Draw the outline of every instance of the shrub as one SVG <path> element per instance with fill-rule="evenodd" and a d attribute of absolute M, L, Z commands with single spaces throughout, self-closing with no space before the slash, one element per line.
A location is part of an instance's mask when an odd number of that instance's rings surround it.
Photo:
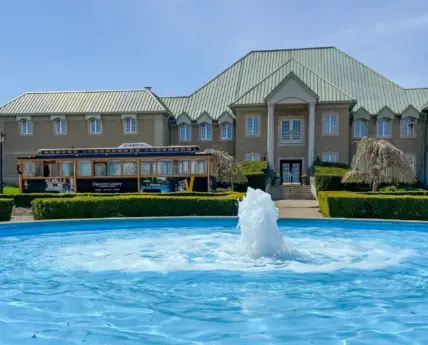
<path fill-rule="evenodd" d="M 238 164 L 240 169 L 247 179 L 248 181 L 247 185 L 236 185 L 235 190 L 243 192 L 247 191 L 247 187 L 251 187 L 255 189 L 260 189 L 264 191 L 266 189 L 267 173 L 266 174 L 267 166 L 267 161 L 243 161 Z"/>
<path fill-rule="evenodd" d="M 0 221 L 8 221 L 12 218 L 11 217 L 13 206 L 13 200 L 10 198 L 6 199 L 0 199 Z"/>
<path fill-rule="evenodd" d="M 428 197 L 417 195 L 393 195 L 377 193 L 362 193 L 340 192 L 320 192 L 318 196 L 321 211 L 324 216 L 328 217 L 361 218 L 388 219 L 419 220 L 428 220 Z"/>
<path fill-rule="evenodd" d="M 317 192 L 322 191 L 336 191 L 343 190 L 344 186 L 341 182 L 344 175 L 347 171 L 347 169 L 338 167 L 334 167 L 314 166 L 315 183 Z"/>
<path fill-rule="evenodd" d="M 232 193 L 227 195 L 214 197 L 199 197 L 193 196 L 187 197 L 181 196 L 171 196 L 167 198 L 153 195 L 126 196 L 106 197 L 82 197 L 50 199 L 37 199 L 32 202 L 32 211 L 35 220 L 48 219 L 96 218 L 117 217 L 149 217 L 172 216 L 233 216 L 237 214 L 237 199 L 242 198 L 243 195 L 238 193 Z"/>

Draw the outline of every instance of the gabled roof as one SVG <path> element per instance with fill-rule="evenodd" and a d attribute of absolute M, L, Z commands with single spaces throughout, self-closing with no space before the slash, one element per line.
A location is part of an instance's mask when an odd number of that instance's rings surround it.
<path fill-rule="evenodd" d="M 296 78 L 309 88 L 316 95 L 319 102 L 344 103 L 357 103 L 354 99 L 312 71 L 293 59 L 291 59 L 264 79 L 232 104 L 234 105 L 255 104 L 264 104 L 267 98 L 282 82 L 288 78 Z"/>
<path fill-rule="evenodd" d="M 164 113 L 169 112 L 149 90 L 142 90 L 116 91 L 93 91 L 71 92 L 47 92 L 25 93 L 6 104 L 0 108 L 0 114 L 7 115 L 23 115 L 52 114 L 73 114 L 80 113 L 84 114 L 99 113 L 121 113 L 144 112 L 159 112 Z"/>

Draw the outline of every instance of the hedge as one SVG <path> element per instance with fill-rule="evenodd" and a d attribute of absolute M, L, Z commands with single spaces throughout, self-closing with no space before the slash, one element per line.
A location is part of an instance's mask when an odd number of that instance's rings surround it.
<path fill-rule="evenodd" d="M 339 167 L 325 166 L 315 166 L 314 169 L 315 180 L 315 184 L 317 192 L 324 191 L 335 191 L 344 190 L 344 186 L 341 181 L 343 177 L 347 171 L 347 169 Z"/>
<path fill-rule="evenodd" d="M 267 165 L 267 161 L 241 161 L 238 165 L 242 172 L 248 180 L 247 185 L 245 186 L 236 186 L 236 190 L 242 192 L 246 192 L 247 187 L 251 187 L 255 189 L 260 189 L 264 191 L 266 188 L 267 172 L 266 174 Z"/>
<path fill-rule="evenodd" d="M 163 197 L 176 196 L 207 196 L 205 197 L 228 195 L 225 192 L 221 193 L 195 192 L 173 192 L 169 193 L 147 193 L 143 194 L 139 193 L 125 193 L 121 194 L 109 193 L 27 193 L 11 195 L 7 195 L 6 197 L 13 198 L 15 207 L 22 207 L 27 208 L 31 206 L 31 202 L 36 199 L 57 199 L 72 198 L 80 196 L 114 197 L 115 196 L 132 196 L 151 195 L 155 195 Z"/>
<path fill-rule="evenodd" d="M 0 221 L 8 221 L 12 218 L 11 217 L 13 206 L 13 200 L 9 198 L 7 199 L 0 199 Z"/>
<path fill-rule="evenodd" d="M 114 217 L 150 217 L 173 216 L 233 216 L 237 215 L 237 200 L 244 195 L 240 193 L 232 193 L 228 195 L 215 197 L 177 196 L 164 197 L 151 195 L 127 196 L 103 197 L 83 197 L 48 199 L 36 199 L 31 204 L 34 220 L 51 219 L 101 218 Z"/>
<path fill-rule="evenodd" d="M 326 217 L 360 218 L 383 219 L 420 220 L 428 220 L 428 197 L 419 195 L 405 195 L 374 193 L 354 193 L 345 191 L 337 192 L 319 192 L 318 197 L 319 205 L 321 213 Z"/>

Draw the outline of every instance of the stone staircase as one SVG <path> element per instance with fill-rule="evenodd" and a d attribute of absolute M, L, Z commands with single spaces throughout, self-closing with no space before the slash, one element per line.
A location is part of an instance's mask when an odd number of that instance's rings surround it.
<path fill-rule="evenodd" d="M 311 185 L 289 184 L 283 184 L 285 185 L 273 186 L 269 189 L 269 193 L 271 194 L 272 200 L 276 201 L 279 200 L 315 200 L 311 190 Z"/>

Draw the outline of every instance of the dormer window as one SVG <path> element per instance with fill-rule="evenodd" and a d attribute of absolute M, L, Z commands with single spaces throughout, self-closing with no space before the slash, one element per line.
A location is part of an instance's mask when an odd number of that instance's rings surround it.
<path fill-rule="evenodd" d="M 233 126 L 233 124 L 228 122 L 223 122 L 221 125 L 221 140 L 232 140 Z"/>
<path fill-rule="evenodd" d="M 402 120 L 401 121 L 401 136 L 404 137 L 415 137 L 415 120 L 413 119 L 407 118 Z"/>
<path fill-rule="evenodd" d="M 204 123 L 200 124 L 200 140 L 212 140 L 212 125 L 208 123 Z"/>
<path fill-rule="evenodd" d="M 391 137 L 391 120 L 386 118 L 382 118 L 384 119 L 379 119 L 377 122 L 377 137 Z"/>
<path fill-rule="evenodd" d="M 366 137 L 367 135 L 367 121 L 363 120 L 358 120 L 353 123 L 353 136 L 356 138 Z"/>
<path fill-rule="evenodd" d="M 191 125 L 184 123 L 179 126 L 179 141 L 190 141 L 191 139 Z"/>

